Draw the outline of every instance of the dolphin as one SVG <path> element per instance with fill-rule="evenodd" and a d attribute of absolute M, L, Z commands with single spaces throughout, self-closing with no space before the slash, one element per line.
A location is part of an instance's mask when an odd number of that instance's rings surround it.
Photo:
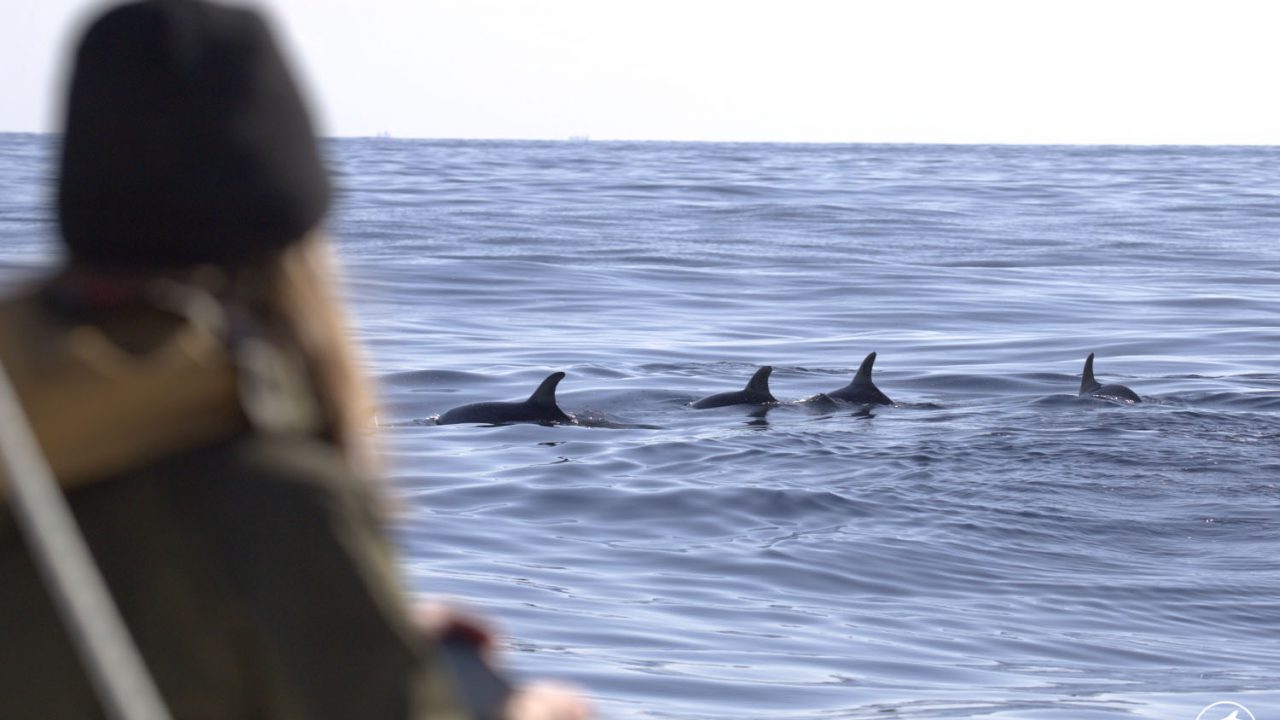
<path fill-rule="evenodd" d="M 439 425 L 467 423 L 497 424 L 512 423 L 571 423 L 575 420 L 558 407 L 555 395 L 557 385 L 565 376 L 564 372 L 558 371 L 547 376 L 533 393 L 524 402 L 484 402 L 465 405 L 451 409 L 440 415 L 435 422 Z"/>
<path fill-rule="evenodd" d="M 1083 397 L 1092 397 L 1130 403 L 1139 403 L 1142 399 L 1133 391 L 1124 385 L 1114 384 L 1103 385 L 1096 381 L 1093 370 L 1094 353 L 1090 353 L 1085 361 L 1079 395 Z"/>
<path fill-rule="evenodd" d="M 696 409 L 704 409 L 743 404 L 756 405 L 772 404 L 778 402 L 769 389 L 768 380 L 773 368 L 769 366 L 762 366 L 755 373 L 742 390 L 720 393 L 699 400 L 690 405 Z"/>
<path fill-rule="evenodd" d="M 872 380 L 872 370 L 877 354 L 872 352 L 866 356 L 851 382 L 844 387 L 826 394 L 830 398 L 856 403 L 871 404 L 892 405 L 893 401 L 878 388 Z"/>

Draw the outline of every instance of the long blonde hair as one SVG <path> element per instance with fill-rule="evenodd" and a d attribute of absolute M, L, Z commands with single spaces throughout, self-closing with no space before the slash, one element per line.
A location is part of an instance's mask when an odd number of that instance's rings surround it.
<path fill-rule="evenodd" d="M 329 243 L 322 232 L 314 232 L 263 260 L 234 270 L 230 291 L 232 296 L 246 303 L 272 336 L 300 360 L 309 377 L 323 416 L 326 433 L 357 471 L 372 473 L 379 468 L 373 446 L 374 404 L 369 382 L 363 371 L 356 343 L 350 334 L 346 309 L 338 293 L 341 277 Z"/>

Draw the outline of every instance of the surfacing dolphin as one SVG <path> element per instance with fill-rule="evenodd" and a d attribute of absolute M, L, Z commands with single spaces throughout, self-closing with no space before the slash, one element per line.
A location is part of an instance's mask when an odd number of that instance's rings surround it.
<path fill-rule="evenodd" d="M 877 354 L 872 352 L 866 356 L 851 382 L 844 387 L 826 394 L 830 398 L 854 403 L 892 405 L 893 401 L 878 388 L 872 380 L 872 370 Z"/>
<path fill-rule="evenodd" d="M 760 405 L 778 403 L 777 399 L 770 392 L 768 381 L 773 368 L 769 366 L 762 366 L 755 373 L 745 386 L 743 390 L 719 393 L 699 400 L 690 405 L 695 409 L 704 409 L 744 404 L 753 405 Z"/>
<path fill-rule="evenodd" d="M 439 425 L 469 423 L 492 424 L 519 423 L 571 423 L 575 420 L 558 407 L 555 395 L 557 385 L 565 376 L 565 372 L 557 371 L 545 378 L 536 390 L 524 402 L 484 402 L 465 405 L 451 409 L 440 415 L 435 422 Z"/>
<path fill-rule="evenodd" d="M 1083 397 L 1092 397 L 1129 403 L 1138 403 L 1142 400 L 1136 393 L 1126 386 L 1118 384 L 1111 384 L 1103 385 L 1095 379 L 1093 369 L 1094 353 L 1090 353 L 1085 361 L 1079 395 Z"/>

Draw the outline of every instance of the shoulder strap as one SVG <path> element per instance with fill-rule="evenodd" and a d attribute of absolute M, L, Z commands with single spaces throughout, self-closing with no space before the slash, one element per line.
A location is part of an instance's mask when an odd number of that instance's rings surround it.
<path fill-rule="evenodd" d="M 167 720 L 170 716 L 90 554 L 85 541 L 47 463 L 42 456 L 6 373 L 0 364 L 0 474 L 8 481 L 14 514 L 60 612 L 107 715 L 115 720 Z"/>

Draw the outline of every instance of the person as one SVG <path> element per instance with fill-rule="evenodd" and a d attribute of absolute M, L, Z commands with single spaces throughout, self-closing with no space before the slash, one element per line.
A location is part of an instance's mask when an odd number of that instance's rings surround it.
<path fill-rule="evenodd" d="M 335 292 L 333 263 L 321 228 L 331 189 L 306 108 L 265 22 L 253 11 L 197 0 L 144 0 L 108 10 L 89 25 L 73 60 L 57 184 L 57 212 L 66 259 L 52 275 L 0 303 L 0 360 L 12 379 L 30 424 L 168 709 L 174 718 L 465 718 L 467 686 L 445 661 L 443 638 L 460 634 L 487 643 L 476 624 L 434 607 L 413 608 L 398 583 L 394 557 L 383 532 L 371 440 L 371 403 Z M 0 511 L 0 718 L 103 718 L 104 714 L 11 515 Z M 586 703 L 572 692 L 535 686 L 515 691 L 502 713 L 509 718 L 584 718 Z"/>

